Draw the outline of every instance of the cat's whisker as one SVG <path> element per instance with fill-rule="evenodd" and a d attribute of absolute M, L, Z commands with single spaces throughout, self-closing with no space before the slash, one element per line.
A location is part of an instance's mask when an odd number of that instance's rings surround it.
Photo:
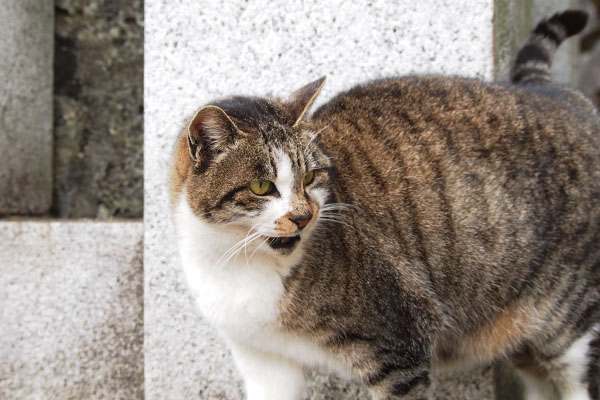
<path fill-rule="evenodd" d="M 325 129 L 329 128 L 331 124 L 328 124 L 315 132 L 311 132 L 313 136 L 307 144 L 306 147 L 307 148 L 312 144 Z"/>
<path fill-rule="evenodd" d="M 255 226 L 256 227 L 261 224 L 260 223 L 256 223 L 258 224 L 253 225 L 249 230 L 246 235 L 246 240 L 244 246 L 244 252 L 247 260 L 247 254 L 246 249 L 247 251 L 247 246 L 249 243 L 247 242 L 248 238 L 248 236 L 252 230 L 255 230 Z"/>
<path fill-rule="evenodd" d="M 322 207 L 325 209 L 358 209 L 358 206 L 347 203 L 327 203 Z"/>
<path fill-rule="evenodd" d="M 235 254 L 242 245 L 244 243 L 237 242 L 225 252 L 223 253 L 219 259 L 215 264 L 215 268 L 217 268 L 224 264 L 229 260 L 230 256 L 230 255 Z"/>
<path fill-rule="evenodd" d="M 246 259 L 247 265 L 249 262 L 249 258 L 247 253 L 247 249 L 250 244 L 256 240 L 263 236 L 261 232 L 261 234 L 257 236 L 255 236 L 244 245 L 244 254 Z M 251 259 L 251 256 L 250 257 Z"/>
<path fill-rule="evenodd" d="M 254 255 L 258 250 L 261 247 L 269 240 L 269 238 L 265 238 L 255 249 L 251 254 L 250 257 L 250 259 L 246 261 L 249 263 L 249 262 L 253 257 Z"/>
<path fill-rule="evenodd" d="M 352 229 L 356 229 L 355 227 L 347 223 L 340 220 L 328 217 L 320 217 L 319 219 L 321 222 L 321 220 L 325 222 L 332 222 L 341 224 L 347 227 Z"/>
<path fill-rule="evenodd" d="M 337 216 L 341 218 L 351 218 L 353 215 L 352 210 L 348 209 L 339 209 L 335 208 L 333 209 L 325 209 L 320 211 L 320 214 L 322 214 L 330 216 Z"/>
<path fill-rule="evenodd" d="M 223 254 L 219 259 L 215 265 L 218 267 L 226 263 L 236 254 L 243 249 L 245 244 L 247 240 L 256 238 L 262 234 L 260 232 L 256 232 L 248 236 L 244 237 L 244 238 L 236 243 L 227 250 Z"/>
<path fill-rule="evenodd" d="M 240 254 L 240 253 L 245 247 L 244 243 L 243 243 L 237 247 L 235 251 L 231 252 L 231 253 L 221 264 L 225 265 L 230 260 Z M 253 240 L 257 237 L 253 237 L 252 241 Z"/>

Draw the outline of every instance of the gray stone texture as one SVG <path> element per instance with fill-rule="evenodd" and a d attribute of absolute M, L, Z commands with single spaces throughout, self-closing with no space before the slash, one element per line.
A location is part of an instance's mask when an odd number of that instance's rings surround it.
<path fill-rule="evenodd" d="M 494 73 L 497 80 L 507 80 L 512 62 L 516 53 L 534 26 L 544 18 L 548 18 L 555 13 L 571 8 L 577 8 L 577 0 L 525 0 L 521 1 L 507 0 L 494 0 Z M 556 82 L 576 84 L 578 80 L 578 49 L 579 37 L 574 37 L 563 43 L 558 50 L 554 58 L 552 68 L 552 75 Z"/>
<path fill-rule="evenodd" d="M 520 1 L 508 0 L 495 0 L 494 3 L 494 78 L 497 80 L 508 80 L 511 63 L 517 50 L 522 44 L 530 30 L 532 21 L 531 10 L 533 0 L 524 0 Z"/>
<path fill-rule="evenodd" d="M 554 57 L 552 64 L 552 76 L 555 82 L 568 84 L 576 86 L 579 79 L 579 42 L 582 35 L 578 35 L 569 39 L 561 44 Z M 531 27 L 533 27 L 543 18 L 547 18 L 558 12 L 568 9 L 575 9 L 579 7 L 579 0 L 533 0 L 531 14 Z"/>
<path fill-rule="evenodd" d="M 581 55 L 580 66 L 579 86 L 580 90 L 596 103 L 600 109 L 600 15 L 600 0 L 581 0 L 581 7 L 587 11 L 591 17 L 588 26 L 582 35 L 582 42 L 585 42 L 584 48 Z"/>
<path fill-rule="evenodd" d="M 9 1 L 0 2 L 0 189 L 0 214 L 44 214 L 49 208 L 51 203 L 52 185 L 52 93 L 53 11 L 51 2 L 35 0 Z"/>
<path fill-rule="evenodd" d="M 88 217 L 104 218 L 113 217 L 142 217 L 143 211 L 143 0 L 55 0 L 56 28 L 54 103 L 55 131 L 54 158 L 54 203 L 53 212 L 56 216 L 69 218 Z"/>
<path fill-rule="evenodd" d="M 23 222 L 0 221 L 0 398 L 6 400 L 39 399 L 143 399 L 143 281 L 142 252 L 143 224 L 138 222 Z"/>
<path fill-rule="evenodd" d="M 231 94 L 266 95 L 286 95 L 298 87 L 325 74 L 328 80 L 316 106 L 354 84 L 378 77 L 414 73 L 438 73 L 491 78 L 493 70 L 492 41 L 493 2 L 436 0 L 397 3 L 380 0 L 367 2 L 331 1 L 277 2 L 236 0 L 227 2 L 182 0 L 175 3 L 158 0 L 146 0 L 145 5 L 145 152 L 144 212 L 145 230 L 144 274 L 145 288 L 145 394 L 148 399 L 179 398 L 218 400 L 242 398 L 240 379 L 228 350 L 222 341 L 196 310 L 181 272 L 167 205 L 167 174 L 170 154 L 176 135 L 195 110 L 212 99 Z M 492 397 L 491 369 L 438 379 L 438 399 L 488 399 Z M 365 399 L 365 394 L 335 378 L 317 375 L 311 379 L 309 399 Z"/>

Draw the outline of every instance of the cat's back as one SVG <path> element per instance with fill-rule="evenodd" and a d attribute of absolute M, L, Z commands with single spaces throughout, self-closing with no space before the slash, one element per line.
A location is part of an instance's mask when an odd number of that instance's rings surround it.
<path fill-rule="evenodd" d="M 598 185 L 598 164 L 594 162 L 600 160 L 600 120 L 592 104 L 577 91 L 550 85 L 539 86 L 486 83 L 475 79 L 424 76 L 376 81 L 350 90 L 341 94 L 315 112 L 314 120 L 320 133 L 320 141 L 334 159 L 341 159 L 343 167 L 336 171 L 341 191 L 345 181 L 359 175 L 371 177 L 366 181 L 381 194 L 395 191 L 403 181 L 427 182 L 437 185 L 439 181 L 463 178 L 478 172 L 509 186 L 523 179 L 542 174 L 552 176 L 558 181 L 563 179 L 562 173 L 565 166 L 569 167 L 571 180 L 575 180 L 575 171 L 580 185 L 588 178 L 592 186 Z"/>
<path fill-rule="evenodd" d="M 457 299 L 468 293 L 475 309 L 477 298 L 495 298 L 500 305 L 524 291 L 539 265 L 559 264 L 561 258 L 586 253 L 585 244 L 600 240 L 600 138 L 598 115 L 587 102 L 567 90 L 556 88 L 487 83 L 473 79 L 427 76 L 378 81 L 357 87 L 338 96 L 314 113 L 315 129 L 321 129 L 320 142 L 336 166 L 333 181 L 333 201 L 352 204 L 357 208 L 350 216 L 353 226 L 359 226 L 363 234 L 346 237 L 359 248 L 372 237 L 383 238 L 390 249 L 398 248 L 398 257 L 408 257 L 412 264 L 428 272 L 438 293 Z M 535 291 L 555 284 L 541 273 Z M 473 281 L 482 284 L 473 290 Z"/>

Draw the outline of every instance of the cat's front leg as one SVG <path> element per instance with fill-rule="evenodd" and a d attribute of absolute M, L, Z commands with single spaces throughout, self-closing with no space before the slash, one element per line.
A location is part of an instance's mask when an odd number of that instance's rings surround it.
<path fill-rule="evenodd" d="M 245 385 L 247 398 L 249 400 L 297 400 L 303 397 L 305 386 L 305 375 L 302 367 L 291 361 L 282 357 L 255 349 L 243 344 L 230 342 L 230 347 L 237 366 L 243 377 Z"/>

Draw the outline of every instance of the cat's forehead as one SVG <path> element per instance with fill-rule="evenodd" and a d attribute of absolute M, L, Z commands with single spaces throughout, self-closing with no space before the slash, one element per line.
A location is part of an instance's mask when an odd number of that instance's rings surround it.
<path fill-rule="evenodd" d="M 262 171 L 261 177 L 272 177 L 277 174 L 277 163 L 287 164 L 284 160 L 289 160 L 295 173 L 301 173 L 311 166 L 317 164 L 316 160 L 322 158 L 314 152 L 319 152 L 308 125 L 302 124 L 294 126 L 295 120 L 284 102 L 273 99 L 264 98 L 242 97 L 237 96 L 223 99 L 212 104 L 223 110 L 243 134 L 239 143 L 223 157 L 236 159 L 235 163 L 240 167 L 245 164 L 253 166 L 252 171 Z M 245 158 L 248 162 L 239 162 Z M 243 168 L 248 172 L 250 168 Z"/>
<path fill-rule="evenodd" d="M 215 105 L 223 109 L 228 116 L 234 121 L 239 129 L 248 133 L 258 132 L 266 136 L 266 139 L 279 140 L 284 140 L 289 139 L 289 133 L 292 129 L 293 119 L 288 109 L 284 104 L 274 100 L 263 98 L 234 96 L 215 102 Z"/>

